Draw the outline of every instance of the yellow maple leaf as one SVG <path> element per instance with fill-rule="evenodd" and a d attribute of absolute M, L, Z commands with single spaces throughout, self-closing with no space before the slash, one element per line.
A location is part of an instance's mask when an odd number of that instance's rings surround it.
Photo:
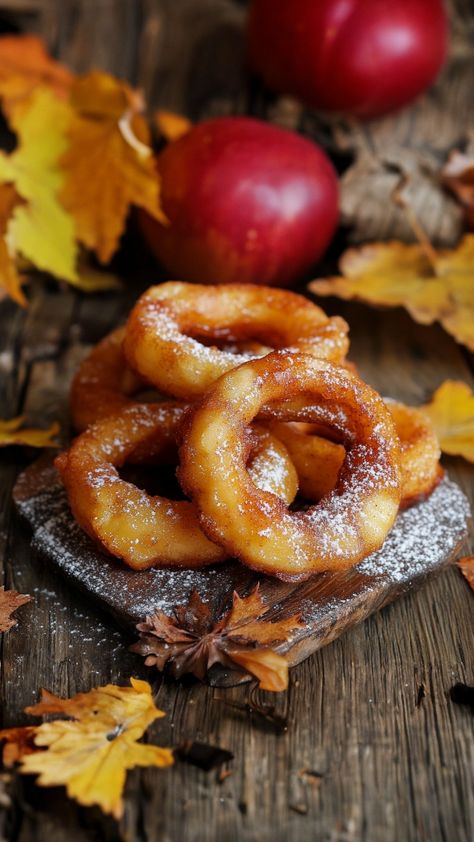
<path fill-rule="evenodd" d="M 434 262 L 430 261 L 422 245 L 408 245 L 397 241 L 374 243 L 355 249 L 349 249 L 342 256 L 340 262 L 341 276 L 312 281 L 309 285 L 310 292 L 320 295 L 333 295 L 346 299 L 356 299 L 375 305 L 405 307 L 415 321 L 427 325 L 439 320 L 443 327 L 459 341 L 474 351 L 474 235 L 466 235 L 456 249 L 434 252 Z"/>
<path fill-rule="evenodd" d="M 59 100 L 48 88 L 37 88 L 30 98 L 28 106 L 12 118 L 12 125 L 18 137 L 19 145 L 10 155 L 0 152 L 0 182 L 13 183 L 18 193 L 26 202 L 16 207 L 7 228 L 7 240 L 11 249 L 20 253 L 39 269 L 71 282 L 76 281 L 75 262 L 76 250 L 73 221 L 58 201 L 58 194 L 63 182 L 63 175 L 57 162 L 66 148 L 66 128 L 70 119 L 69 105 Z"/>
<path fill-rule="evenodd" d="M 180 137 L 189 132 L 193 125 L 189 119 L 182 115 L 166 110 L 161 109 L 156 112 L 154 116 L 154 121 L 160 135 L 169 142 L 176 140 Z"/>
<path fill-rule="evenodd" d="M 53 440 L 60 430 L 59 423 L 53 423 L 49 428 L 45 430 L 34 428 L 21 428 L 24 421 L 24 416 L 20 416 L 16 418 L 8 420 L 0 420 L 0 447 L 15 445 L 24 445 L 41 448 L 46 447 L 56 447 L 59 445 Z"/>
<path fill-rule="evenodd" d="M 8 224 L 15 208 L 23 201 L 16 191 L 13 184 L 0 184 L 0 287 L 19 304 L 23 306 L 27 303 L 21 288 L 23 281 L 17 270 L 14 251 L 13 254 L 6 237 Z"/>
<path fill-rule="evenodd" d="M 28 714 L 41 716 L 55 714 L 72 718 L 45 722 L 35 728 L 34 744 L 39 750 L 31 752 L 31 733 L 27 742 L 22 738 L 21 729 L 11 729 L 0 733 L 0 739 L 27 744 L 26 753 L 18 752 L 22 773 L 39 775 L 37 783 L 42 786 L 65 785 L 69 796 L 86 806 L 97 805 L 105 812 L 119 819 L 123 811 L 122 794 L 128 769 L 138 766 L 167 767 L 174 761 L 172 750 L 137 742 L 151 723 L 165 714 L 154 705 L 149 682 L 132 679 L 130 688 L 108 685 L 78 694 L 71 699 L 61 699 L 43 689 L 41 702 L 24 710 Z"/>
<path fill-rule="evenodd" d="M 38 85 L 44 85 L 50 87 L 58 97 L 66 99 L 74 76 L 65 66 L 54 60 L 49 56 L 43 41 L 38 36 L 30 34 L 5 36 L 0 38 L 0 97 L 2 101 L 2 107 L 7 115 L 18 114 L 20 109 L 24 108 L 30 95 Z"/>
<path fill-rule="evenodd" d="M 71 94 L 71 102 L 75 112 L 69 129 L 69 146 L 62 159 L 66 180 L 61 196 L 64 205 L 74 218 L 78 240 L 95 252 L 102 263 L 108 262 L 116 250 L 125 225 L 130 206 L 134 205 L 145 209 L 160 221 L 165 221 L 159 202 L 159 181 L 149 140 L 148 126 L 141 114 L 142 102 L 140 95 L 126 84 L 106 74 L 96 71 L 74 81 Z"/>
<path fill-rule="evenodd" d="M 459 455 L 474 463 L 474 393 L 468 385 L 461 381 L 446 380 L 435 392 L 430 403 L 420 407 L 430 418 L 437 434 L 442 451 L 451 455 Z"/>

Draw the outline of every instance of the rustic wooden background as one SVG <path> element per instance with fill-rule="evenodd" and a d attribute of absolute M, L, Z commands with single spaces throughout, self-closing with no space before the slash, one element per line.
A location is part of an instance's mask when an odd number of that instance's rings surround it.
<path fill-rule="evenodd" d="M 100 840 L 215 842 L 232 837 L 247 842 L 379 842 L 448 842 L 470 842 L 474 836 L 474 747 L 472 712 L 449 701 L 449 689 L 456 681 L 474 682 L 472 623 L 473 596 L 454 568 L 419 592 L 404 597 L 292 671 L 289 691 L 276 699 L 277 711 L 288 719 L 283 731 L 228 703 L 247 704 L 248 686 L 220 692 L 193 682 L 176 684 L 156 678 L 157 703 L 169 715 L 150 730 L 150 739 L 175 746 L 186 739 L 201 739 L 231 750 L 235 755 L 225 779 L 181 763 L 170 770 L 135 771 L 128 776 L 125 816 L 119 824 L 67 800 L 62 790 L 39 790 L 28 780 L 0 781 L 0 836 L 18 842 Z M 41 32 L 56 55 L 78 70 L 99 66 L 143 86 L 151 104 L 182 111 L 194 119 L 208 114 L 251 113 L 294 127 L 327 144 L 342 173 L 345 231 L 338 237 L 327 262 L 329 269 L 346 239 L 411 235 L 402 214 L 388 200 L 400 170 L 410 175 L 409 196 L 434 243 L 455 243 L 462 225 L 454 203 L 437 189 L 436 170 L 452 146 L 469 143 L 473 109 L 474 4 L 469 0 L 455 0 L 450 4 L 453 33 L 452 59 L 434 92 L 400 115 L 363 127 L 327 120 L 286 100 L 272 98 L 244 73 L 242 29 L 246 3 L 221 0 L 12 0 L 0 3 L 0 29 Z M 21 709 L 35 700 L 40 686 L 66 696 L 109 681 L 126 684 L 130 675 L 154 678 L 127 649 L 130 639 L 59 578 L 46 562 L 31 552 L 29 532 L 13 511 L 10 488 L 29 455 L 14 450 L 2 453 L 0 464 L 1 525 L 0 538 L 4 585 L 32 595 L 35 601 L 19 610 L 20 625 L 2 638 L 1 693 L 4 727 L 26 722 Z M 29 421 L 43 425 L 58 417 L 67 429 L 66 391 L 71 374 L 85 351 L 124 316 L 142 285 L 159 277 L 132 232 L 116 265 L 129 279 L 125 292 L 88 298 L 36 278 L 25 312 L 6 300 L 0 303 L 0 413 L 4 418 L 26 411 Z M 424 401 L 445 377 L 456 377 L 474 383 L 472 359 L 439 328 L 418 327 L 401 311 L 377 313 L 362 306 L 328 302 L 329 307 L 345 316 L 351 324 L 352 355 L 364 376 L 382 392 L 415 404 Z M 473 469 L 459 459 L 445 459 L 447 470 L 474 497 Z M 140 255 L 140 282 L 130 282 Z"/>

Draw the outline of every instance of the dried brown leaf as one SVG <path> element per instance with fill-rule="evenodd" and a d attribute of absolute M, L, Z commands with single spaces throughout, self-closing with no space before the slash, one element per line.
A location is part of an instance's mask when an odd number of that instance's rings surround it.
<path fill-rule="evenodd" d="M 16 624 L 18 621 L 10 616 L 16 609 L 32 600 L 32 596 L 20 594 L 14 590 L 6 591 L 2 585 L 0 588 L 0 632 L 4 632 L 8 630 Z"/>
<path fill-rule="evenodd" d="M 212 665 L 219 663 L 228 668 L 236 665 L 258 678 L 263 689 L 282 690 L 288 685 L 288 664 L 285 657 L 268 648 L 268 644 L 289 642 L 297 630 L 302 627 L 299 617 L 268 620 L 269 612 L 257 588 L 244 599 L 234 592 L 232 608 L 213 626 L 209 605 L 203 602 L 197 592 L 193 592 L 188 604 L 174 608 L 174 617 L 170 617 L 159 611 L 137 626 L 141 638 L 131 649 L 144 656 L 146 665 L 162 670 L 167 666 L 176 678 L 188 672 L 203 680 Z"/>
<path fill-rule="evenodd" d="M 466 226 L 473 231 L 474 227 L 474 155 L 467 155 L 457 150 L 453 150 L 450 155 L 446 164 L 441 171 L 441 176 L 442 182 L 455 196 L 464 208 Z"/>
<path fill-rule="evenodd" d="M 259 585 L 246 597 L 240 597 L 238 593 L 234 591 L 233 596 L 233 603 L 231 608 L 225 618 L 225 626 L 228 630 L 236 628 L 262 615 L 266 609 L 260 594 Z"/>
<path fill-rule="evenodd" d="M 36 726 L 21 727 L 5 729 L 1 732 L 1 737 L 4 741 L 3 754 L 2 753 L 3 764 L 7 767 L 11 767 L 17 763 L 19 763 L 24 756 L 38 751 L 38 747 L 35 744 L 34 739 L 37 728 Z"/>

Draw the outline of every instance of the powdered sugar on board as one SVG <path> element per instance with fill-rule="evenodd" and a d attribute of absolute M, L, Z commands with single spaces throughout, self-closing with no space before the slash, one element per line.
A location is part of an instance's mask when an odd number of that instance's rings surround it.
<path fill-rule="evenodd" d="M 306 626 L 291 643 L 290 661 L 294 664 L 403 593 L 419 585 L 427 578 L 447 566 L 460 551 L 467 532 L 469 506 L 466 498 L 457 485 L 445 478 L 427 500 L 401 512 L 382 549 L 351 570 L 343 573 L 318 575 L 302 583 L 284 583 L 272 578 L 258 575 L 234 561 L 200 570 L 163 570 L 133 571 L 103 554 L 73 520 L 66 497 L 50 461 L 43 457 L 20 476 L 13 494 L 21 514 L 29 521 L 34 533 L 33 546 L 65 573 L 72 581 L 97 599 L 123 623 L 133 625 L 158 609 L 169 613 L 177 605 L 185 603 L 195 588 L 210 605 L 217 618 L 229 604 L 235 588 L 241 594 L 248 592 L 259 580 L 262 595 L 272 616 L 300 612 Z"/>

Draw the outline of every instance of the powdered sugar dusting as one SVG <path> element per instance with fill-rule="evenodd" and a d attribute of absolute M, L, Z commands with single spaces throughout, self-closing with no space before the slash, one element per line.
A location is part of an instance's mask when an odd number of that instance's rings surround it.
<path fill-rule="evenodd" d="M 426 501 L 420 503 L 399 513 L 395 526 L 389 534 L 381 550 L 373 554 L 358 565 L 358 571 L 368 575 L 378 575 L 381 571 L 393 582 L 409 582 L 411 578 L 424 574 L 428 570 L 437 566 L 441 560 L 450 554 L 465 535 L 470 514 L 470 507 L 467 499 L 457 485 L 445 478 Z"/>
<path fill-rule="evenodd" d="M 197 570 L 151 570 L 136 572 L 128 569 L 119 562 L 102 554 L 73 520 L 64 491 L 51 470 L 43 475 L 42 485 L 33 496 L 17 492 L 17 503 L 21 512 L 35 528 L 34 545 L 80 586 L 104 603 L 118 616 L 132 623 L 142 619 L 157 608 L 169 613 L 176 605 L 187 601 L 192 590 L 196 588 L 204 600 L 212 602 L 236 588 L 241 593 L 249 589 L 258 577 L 272 605 L 291 595 L 294 606 L 300 587 L 301 601 L 298 606 L 307 622 L 329 624 L 336 601 L 340 609 L 342 597 L 340 591 L 332 600 L 329 573 L 298 586 L 281 583 L 263 576 L 259 577 L 240 564 L 233 562 Z M 398 518 L 382 549 L 348 572 L 357 582 L 357 593 L 362 594 L 373 586 L 375 576 L 380 594 L 379 605 L 443 567 L 450 555 L 458 549 L 466 535 L 469 510 L 467 499 L 457 485 L 445 478 L 428 499 L 399 514 Z M 319 581 L 324 579 L 324 599 L 307 598 L 309 584 L 315 593 Z M 347 599 L 354 600 L 354 593 L 350 592 Z"/>

